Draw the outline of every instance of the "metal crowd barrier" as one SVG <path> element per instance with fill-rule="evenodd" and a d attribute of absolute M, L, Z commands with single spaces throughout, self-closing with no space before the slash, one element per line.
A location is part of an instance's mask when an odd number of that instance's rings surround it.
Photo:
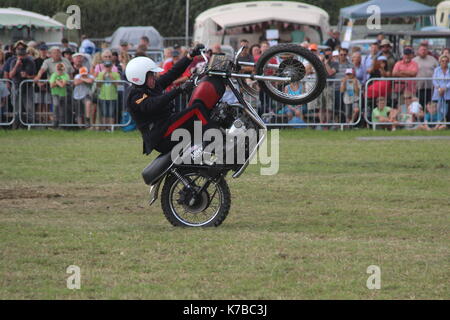
<path fill-rule="evenodd" d="M 32 80 L 25 80 L 20 83 L 16 100 L 17 101 L 19 120 L 21 124 L 27 127 L 52 127 L 107 128 L 123 127 L 130 124 L 131 118 L 126 122 L 122 121 L 123 112 L 126 111 L 126 99 L 128 90 L 131 86 L 128 82 L 121 80 L 95 80 L 94 84 L 84 97 L 77 96 L 73 80 L 70 80 L 66 87 L 65 93 L 61 95 L 52 95 L 50 85 L 48 80 L 41 80 L 36 83 Z M 109 86 L 116 85 L 117 99 L 110 100 L 106 100 L 100 95 L 101 87 L 107 85 Z"/>
<path fill-rule="evenodd" d="M 364 120 L 375 129 L 378 127 L 391 128 L 421 129 L 428 130 L 435 128 L 445 128 L 444 126 L 450 124 L 450 118 L 448 105 L 450 104 L 450 78 L 372 78 L 367 81 L 365 85 L 364 114 Z M 435 85 L 441 86 L 445 86 L 447 93 L 442 99 L 435 92 Z M 386 115 L 385 107 L 392 109 L 388 115 L 380 117 L 379 113 Z M 374 118 L 374 109 L 377 116 Z"/>
<path fill-rule="evenodd" d="M 13 124 L 16 119 L 16 86 L 11 80 L 7 79 L 0 79 L 0 126 L 9 126 Z"/>
<path fill-rule="evenodd" d="M 450 79 L 414 78 L 374 78 L 368 80 L 364 86 L 360 86 L 359 93 L 349 100 L 340 89 L 341 79 L 329 79 L 323 92 L 318 98 L 307 104 L 299 106 L 290 106 L 276 101 L 262 92 L 256 97 L 245 95 L 245 99 L 255 108 L 269 127 L 292 127 L 296 128 L 333 126 L 341 129 L 357 125 L 364 121 L 375 129 L 379 127 L 394 127 L 416 129 L 431 129 L 450 124 L 449 108 L 450 100 L 450 88 L 445 103 L 438 101 L 433 102 L 434 83 L 450 87 Z M 86 101 L 75 99 L 72 80 L 67 87 L 67 96 L 58 99 L 51 95 L 48 80 L 42 80 L 36 83 L 32 80 L 23 81 L 17 88 L 11 80 L 1 79 L 0 83 L 9 88 L 9 94 L 1 98 L 0 125 L 10 125 L 18 121 L 27 128 L 38 126 L 87 127 L 86 118 L 91 118 L 91 127 L 120 127 L 130 125 L 131 119 L 124 123 L 121 118 L 126 106 L 126 97 L 130 84 L 125 81 L 95 81 L 97 88 L 93 97 L 94 106 Z M 118 83 L 118 99 L 111 103 L 105 103 L 98 98 L 99 83 Z M 373 110 L 377 107 L 380 96 L 384 98 L 387 106 L 394 108 L 389 121 L 377 121 L 372 118 Z M 187 107 L 190 96 L 180 95 L 174 101 L 174 112 L 180 111 Z M 228 89 L 222 100 L 231 103 L 236 103 L 234 95 Z M 308 89 L 308 82 L 304 80 L 301 84 L 303 89 Z M 409 98 L 413 98 L 405 102 L 405 97 Z"/>
<path fill-rule="evenodd" d="M 296 128 L 309 127 L 336 127 L 342 129 L 357 125 L 361 119 L 361 106 L 363 86 L 359 83 L 359 93 L 344 98 L 345 94 L 341 90 L 341 79 L 328 79 L 326 86 L 321 95 L 312 102 L 298 106 L 290 106 L 276 101 L 263 92 L 260 92 L 259 97 L 246 96 L 246 101 L 256 108 L 263 119 L 269 127 L 292 127 Z M 308 90 L 308 86 L 311 85 L 311 81 L 301 81 L 302 90 Z"/>

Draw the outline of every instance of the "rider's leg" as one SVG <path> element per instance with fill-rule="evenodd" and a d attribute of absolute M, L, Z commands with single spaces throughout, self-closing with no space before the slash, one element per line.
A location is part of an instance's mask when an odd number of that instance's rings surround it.
<path fill-rule="evenodd" d="M 172 134 L 178 129 L 185 129 L 191 134 L 191 144 L 194 143 L 194 131 L 195 127 L 194 124 L 197 120 L 202 124 L 202 133 L 211 128 L 218 128 L 217 124 L 210 119 L 210 115 L 211 109 L 207 108 L 201 101 L 197 101 L 190 107 L 180 112 L 173 114 L 168 121 L 161 141 L 155 148 L 158 152 L 165 153 L 170 152 L 180 141 L 171 141 Z"/>

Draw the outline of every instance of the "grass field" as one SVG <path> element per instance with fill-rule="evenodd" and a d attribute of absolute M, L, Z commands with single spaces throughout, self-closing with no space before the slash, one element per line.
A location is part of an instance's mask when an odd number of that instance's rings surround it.
<path fill-rule="evenodd" d="M 301 299 L 450 299 L 450 140 L 410 141 L 357 141 L 358 136 L 401 135 L 430 135 L 425 133 L 353 131 L 347 132 L 281 131 L 280 172 L 274 176 L 261 176 L 255 164 L 238 180 L 228 179 L 232 195 L 231 213 L 220 228 L 194 229 L 172 228 L 162 214 L 159 201 L 152 208 L 147 205 L 148 191 L 139 174 L 151 159 L 141 155 L 142 146 L 139 134 L 84 132 L 0 131 L 0 299 Z M 81 267 L 81 290 L 66 289 L 66 269 L 70 264 Z M 368 290 L 366 268 L 374 264 L 381 268 L 381 290 Z"/>

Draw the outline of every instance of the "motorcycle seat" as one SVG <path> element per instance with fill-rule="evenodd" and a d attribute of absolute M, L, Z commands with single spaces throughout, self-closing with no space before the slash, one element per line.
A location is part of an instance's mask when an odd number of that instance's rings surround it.
<path fill-rule="evenodd" d="M 143 179 L 147 185 L 152 185 L 158 181 L 162 174 L 166 172 L 170 167 L 172 165 L 171 152 L 167 152 L 169 153 L 159 155 L 156 159 L 151 162 L 142 172 Z"/>

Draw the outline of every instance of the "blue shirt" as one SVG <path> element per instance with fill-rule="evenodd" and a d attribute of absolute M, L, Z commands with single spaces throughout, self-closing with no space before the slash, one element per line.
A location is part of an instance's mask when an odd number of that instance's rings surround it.
<path fill-rule="evenodd" d="M 438 90 L 440 88 L 446 88 L 444 96 L 445 101 L 446 100 L 450 100 L 450 70 L 448 67 L 445 75 L 441 67 L 439 66 L 434 70 L 433 79 L 434 90 L 432 98 L 433 101 L 436 101 L 440 99 L 440 96 Z"/>

